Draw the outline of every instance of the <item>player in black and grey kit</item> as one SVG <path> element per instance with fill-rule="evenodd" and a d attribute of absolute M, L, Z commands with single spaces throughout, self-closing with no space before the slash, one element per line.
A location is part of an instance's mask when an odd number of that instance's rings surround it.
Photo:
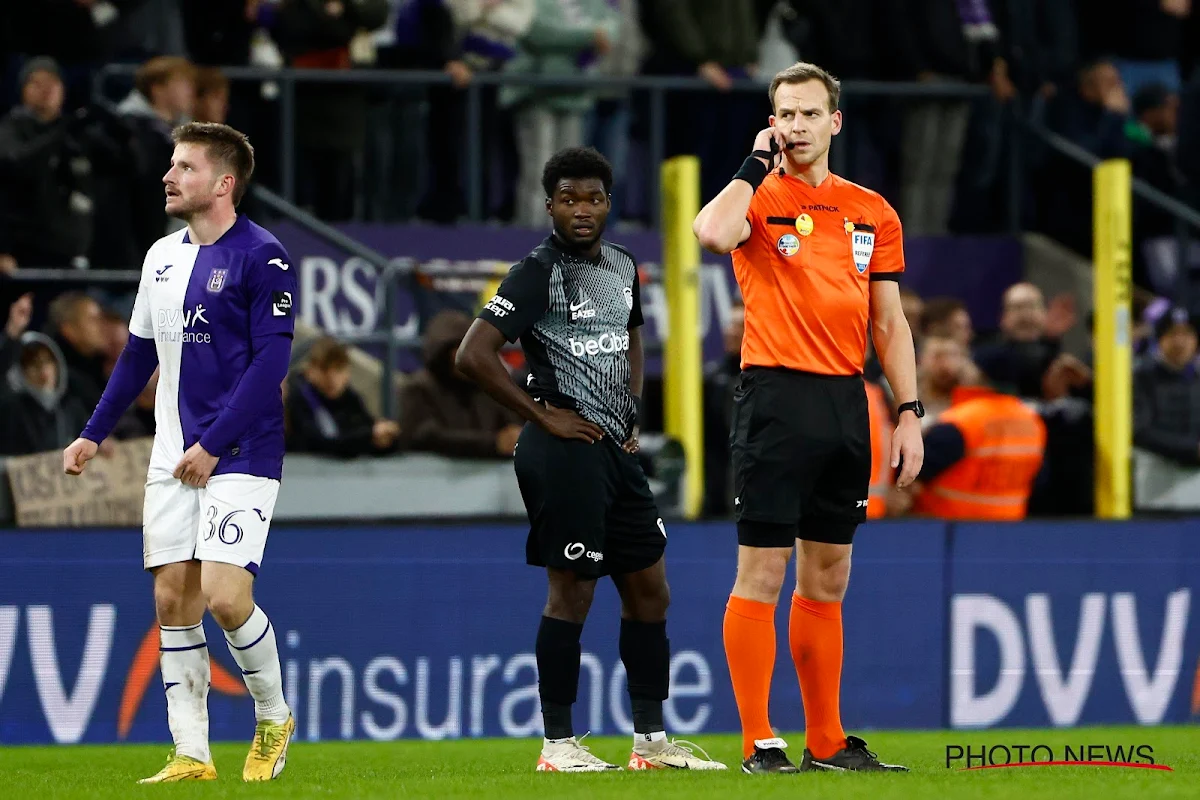
<path fill-rule="evenodd" d="M 574 738 L 571 715 L 580 672 L 580 638 L 598 578 L 611 575 L 623 602 L 619 652 L 627 672 L 635 732 L 629 768 L 726 769 L 665 736 L 662 707 L 669 690 L 669 647 L 665 621 L 669 598 L 664 559 L 666 532 L 638 458 L 638 408 L 643 379 L 642 316 L 635 259 L 625 248 L 601 240 L 610 206 L 612 166 L 592 148 L 569 148 L 558 153 L 544 166 L 543 181 L 554 232 L 510 272 L 460 344 L 456 365 L 497 400 L 530 420 L 519 439 L 513 461 L 531 525 L 526 550 L 528 564 L 546 568 L 550 591 L 535 644 L 545 735 L 538 771 L 592 772 L 619 768 L 596 757 Z M 527 393 L 513 383 L 497 354 L 505 343 L 520 339 L 531 371 Z"/>

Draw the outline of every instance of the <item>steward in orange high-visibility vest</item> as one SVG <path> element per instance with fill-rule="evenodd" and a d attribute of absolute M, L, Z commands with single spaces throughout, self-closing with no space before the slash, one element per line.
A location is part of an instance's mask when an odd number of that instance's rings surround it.
<path fill-rule="evenodd" d="M 922 487 L 913 505 L 913 514 L 960 520 L 1023 520 L 1034 482 L 1043 462 L 1047 430 L 1039 414 L 1017 398 L 980 387 L 959 387 L 951 394 L 951 405 L 925 434 L 925 461 L 919 481 Z"/>
<path fill-rule="evenodd" d="M 866 380 L 865 384 L 867 395 L 870 425 L 870 438 L 872 461 L 867 512 L 868 519 L 877 519 L 887 516 L 887 494 L 894 481 L 894 470 L 890 467 L 891 441 L 894 424 L 889 403 L 883 388 L 875 383 Z"/>

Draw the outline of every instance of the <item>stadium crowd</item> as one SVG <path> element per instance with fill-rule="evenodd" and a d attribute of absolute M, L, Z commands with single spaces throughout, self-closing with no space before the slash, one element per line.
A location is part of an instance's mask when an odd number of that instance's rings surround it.
<path fill-rule="evenodd" d="M 9 53 L 0 93 L 0 278 L 0 366 L 0 454 L 56 450 L 72 440 L 91 411 L 128 333 L 125 310 L 76 291 L 34 297 L 4 280 L 18 268 L 135 269 L 148 245 L 178 225 L 163 213 L 161 175 L 170 159 L 172 126 L 187 120 L 228 121 L 261 143 L 278 141 L 278 93 L 270 80 L 230 83 L 222 67 L 442 70 L 452 82 L 437 86 L 306 86 L 297 91 L 296 142 L 298 201 L 325 220 L 456 222 L 464 213 L 463 128 L 466 86 L 481 72 L 562 76 L 700 76 L 711 89 L 667 94 L 665 153 L 700 155 L 704 198 L 713 196 L 736 169 L 768 112 L 764 77 L 798 58 L 816 61 L 844 79 L 987 86 L 987 97 L 940 99 L 845 94 L 845 174 L 892 199 L 910 237 L 993 232 L 1003 228 L 1010 148 L 1020 149 L 1023 228 L 1041 231 L 1087 257 L 1091 248 L 1091 184 L 1088 170 L 1018 133 L 1017 118 L 1043 126 L 1100 157 L 1129 157 L 1137 176 L 1169 195 L 1200 207 L 1200 11 L 1188 0 L 1130 0 L 1126 13 L 1075 0 L 400 0 L 45 0 L 0 8 L 0 51 Z M 1088 513 L 1092 476 L 1070 452 L 1091 447 L 1091 360 L 1063 352 L 1062 336 L 1087 321 L 1066 297 L 1046 298 L 1031 284 L 1017 284 L 1002 299 L 999 330 L 976 337 L 967 307 L 954 298 L 906 296 L 930 426 L 958 388 L 985 380 L 1035 403 L 1048 428 L 1043 464 L 1029 513 Z M 397 420 L 376 419 L 349 385 L 349 350 L 328 337 L 314 344 L 286 382 L 290 449 L 339 456 L 431 451 L 454 457 L 504 457 L 512 452 L 518 421 L 456 374 L 452 357 L 470 318 L 447 312 L 424 325 L 423 370 L 405 384 Z M 538 90 L 512 85 L 482 89 L 488 217 L 501 222 L 540 227 L 544 220 L 540 165 L 563 145 L 592 143 L 615 164 L 615 211 L 627 224 L 647 223 L 649 114 L 645 92 Z M 1140 201 L 1135 204 L 1136 444 L 1182 465 L 1200 466 L 1200 382 L 1196 377 L 1196 311 L 1171 303 L 1172 277 L 1158 273 L 1143 244 L 1173 233 L 1173 218 Z M 710 364 L 706 377 L 707 510 L 728 513 L 725 444 L 740 335 L 735 312 L 725 361 Z M 153 381 L 119 426 L 118 438 L 153 432 Z M 98 69 L 109 63 L 140 64 L 132 83 L 106 79 L 102 100 L 92 93 Z M 278 185 L 281 153 L 262 146 L 258 181 Z M 889 492 L 887 514 L 908 513 L 909 495 Z M 764 79 L 763 92 L 729 91 L 739 78 Z"/>

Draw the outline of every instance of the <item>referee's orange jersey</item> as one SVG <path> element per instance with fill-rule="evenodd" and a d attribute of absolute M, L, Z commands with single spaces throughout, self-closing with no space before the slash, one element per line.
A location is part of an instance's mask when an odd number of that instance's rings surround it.
<path fill-rule="evenodd" d="M 860 375 L 865 361 L 869 307 L 869 281 L 884 279 L 898 280 L 904 268 L 901 224 L 895 211 L 879 194 L 830 173 L 823 183 L 815 188 L 779 170 L 768 175 L 754 194 L 747 217 L 752 230 L 748 239 L 732 252 L 733 265 L 745 305 L 745 328 L 741 358 L 743 366 L 781 367 L 825 375 Z"/>

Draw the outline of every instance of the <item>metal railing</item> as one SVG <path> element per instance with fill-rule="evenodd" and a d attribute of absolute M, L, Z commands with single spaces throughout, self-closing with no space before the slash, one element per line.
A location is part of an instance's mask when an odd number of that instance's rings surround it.
<path fill-rule="evenodd" d="M 466 114 L 464 122 L 467 139 L 465 169 L 468 221 L 484 220 L 483 109 L 481 88 L 487 86 L 513 86 L 587 92 L 647 92 L 649 101 L 648 138 L 648 164 L 661 165 L 667 151 L 665 136 L 667 125 L 666 97 L 668 92 L 718 93 L 710 84 L 698 77 L 651 76 L 615 77 L 586 75 L 566 76 L 521 75 L 502 72 L 478 72 L 464 89 Z M 321 84 L 424 88 L 453 86 L 450 76 L 440 71 L 356 69 L 351 70 L 273 69 L 258 67 L 225 67 L 221 72 L 232 81 L 253 81 L 275 84 L 279 88 L 278 100 L 280 119 L 278 144 L 282 170 L 279 191 L 283 199 L 296 202 L 296 88 L 298 84 Z M 849 80 L 842 83 L 842 97 L 876 97 L 971 100 L 991 95 L 987 86 L 949 83 L 909 83 Z M 93 88 L 96 98 L 104 98 L 108 81 L 118 77 L 132 79 L 137 65 L 113 64 L 102 67 L 95 75 Z M 767 82 L 744 79 L 733 82 L 729 92 L 761 95 L 764 101 L 763 118 L 767 115 Z M 660 190 L 656 174 L 648 183 L 647 205 L 654 228 L 660 223 Z M 834 172 L 844 172 L 845 148 L 835 144 L 830 150 Z M 1010 207 L 1010 230 L 1016 231 L 1019 220 L 1019 206 Z M 1010 195 L 1010 203 L 1020 203 L 1016 190 Z"/>
<path fill-rule="evenodd" d="M 1139 178 L 1133 177 L 1131 181 L 1131 189 L 1135 200 L 1141 200 L 1174 219 L 1174 235 L 1178 261 L 1172 300 L 1176 304 L 1190 307 L 1192 290 L 1190 285 L 1188 257 L 1193 234 L 1200 236 L 1200 212 Z M 1038 137 L 1046 145 L 1064 157 L 1088 169 L 1096 167 L 1103 159 L 1062 136 L 1038 124 L 1025 123 L 1023 127 L 1026 132 Z"/>
<path fill-rule="evenodd" d="M 373 331 L 342 334 L 337 338 L 348 343 L 383 345 L 384 351 L 382 362 L 381 403 L 386 416 L 394 418 L 397 404 L 395 380 L 399 350 L 420 346 L 420 338 L 416 336 L 400 336 L 395 334 L 398 312 L 394 285 L 397 279 L 411 277 L 415 264 L 411 259 L 392 259 L 349 236 L 284 199 L 265 187 L 255 185 L 249 190 L 259 202 L 277 214 L 305 228 L 308 233 L 369 263 L 378 270 L 378 280 L 384 295 L 384 318 L 386 327 Z M 139 270 L 88 270 L 37 268 L 20 268 L 10 278 L 18 285 L 52 284 L 63 287 L 78 284 L 136 287 L 142 277 Z"/>
<path fill-rule="evenodd" d="M 385 330 L 344 337 L 350 342 L 384 345 L 384 408 L 394 409 L 395 399 L 391 387 L 397 351 L 418 344 L 414 336 L 403 340 L 396 337 L 396 294 L 392 283 L 400 277 L 412 278 L 413 262 L 389 258 L 361 244 L 296 206 L 296 93 L 298 84 L 348 85 L 423 88 L 453 86 L 449 75 L 436 71 L 355 69 L 342 71 L 232 67 L 221 70 L 230 80 L 270 83 L 278 87 L 280 178 L 278 193 L 256 185 L 254 195 L 265 205 L 328 242 L 362 258 L 376 267 L 384 287 Z M 464 90 L 466 153 L 464 174 L 467 191 L 467 218 L 472 221 L 484 220 L 483 87 L 514 86 L 597 92 L 645 92 L 648 97 L 648 163 L 660 165 L 666 153 L 667 94 L 677 92 L 714 94 L 716 90 L 699 77 L 639 76 L 630 77 L 572 76 L 557 77 L 480 72 Z M 1006 213 L 1009 233 L 1020 232 L 1022 219 L 1021 196 L 1027 184 L 1024 161 L 1031 136 L 1067 159 L 1089 168 L 1099 162 L 1098 157 L 1027 117 L 1016 99 L 1003 109 L 1016 134 L 1008 149 Z M 1176 301 L 1187 300 L 1187 257 L 1193 231 L 1200 231 L 1200 213 L 1136 177 L 1131 185 L 1136 198 L 1173 217 L 1179 258 Z M 990 96 L 989 88 L 981 85 L 847 81 L 842 84 L 843 98 L 873 97 L 976 100 Z M 100 68 L 95 77 L 94 90 L 97 101 L 107 102 L 105 91 L 111 80 L 133 77 L 135 65 L 114 64 Z M 654 168 L 647 184 L 650 221 L 657 227 L 661 210 L 658 171 Z M 766 113 L 766 82 L 742 79 L 733 83 L 731 92 L 762 94 Z M 845 172 L 847 150 L 836 139 L 830 153 L 834 172 Z M 92 282 L 129 280 L 120 273 L 91 272 Z M 33 277 L 33 271 L 22 269 L 22 273 Z"/>

